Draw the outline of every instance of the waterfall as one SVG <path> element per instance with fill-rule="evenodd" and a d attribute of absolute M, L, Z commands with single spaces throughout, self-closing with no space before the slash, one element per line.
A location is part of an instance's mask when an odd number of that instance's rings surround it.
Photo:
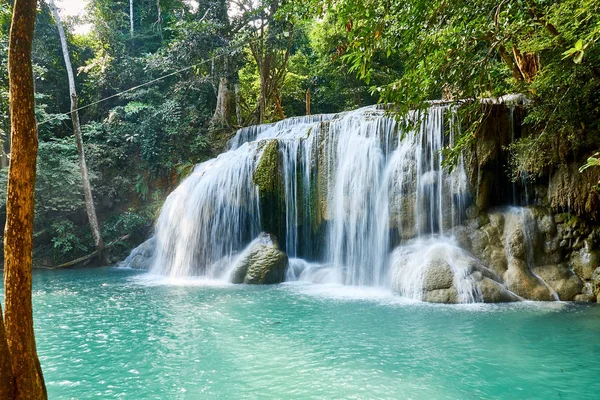
<path fill-rule="evenodd" d="M 258 203 L 258 193 L 252 182 L 252 176 L 256 158 L 260 156 L 260 151 L 255 144 L 246 144 L 235 150 L 227 152 L 214 159 L 198 165 L 190 176 L 183 181 L 174 192 L 169 195 L 162 209 L 156 225 L 156 250 L 150 272 L 174 277 L 197 276 L 217 277 L 224 270 L 217 264 L 231 262 L 230 257 L 240 250 L 260 232 L 260 219 Z"/>
<path fill-rule="evenodd" d="M 454 112 L 450 106 L 435 105 L 425 112 L 413 112 L 402 122 L 375 106 L 343 113 L 290 118 L 276 123 L 240 129 L 229 145 L 230 150 L 214 159 L 198 165 L 194 171 L 168 198 L 164 205 L 156 226 L 156 249 L 151 272 L 175 277 L 188 276 L 222 277 L 234 256 L 263 229 L 266 219 L 279 212 L 286 213 L 278 220 L 286 224 L 280 231 L 279 243 L 292 259 L 303 258 L 311 263 L 296 261 L 288 276 L 292 280 L 309 275 L 313 281 L 320 276 L 348 285 L 390 286 L 390 257 L 393 248 L 412 239 L 451 234 L 452 227 L 459 223 L 466 204 L 468 185 L 462 161 L 450 172 L 442 168 L 443 158 L 441 150 L 455 141 Z M 275 141 L 279 159 L 276 173 L 281 175 L 283 207 L 281 211 L 261 208 L 261 195 L 254 178 L 266 145 Z"/>

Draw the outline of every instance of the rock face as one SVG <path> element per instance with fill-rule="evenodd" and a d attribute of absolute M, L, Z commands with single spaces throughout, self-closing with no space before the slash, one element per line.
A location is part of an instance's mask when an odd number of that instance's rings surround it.
<path fill-rule="evenodd" d="M 600 253 L 596 249 L 598 245 L 597 233 L 575 217 L 563 214 L 553 215 L 549 209 L 539 207 L 491 209 L 489 213 L 470 211 L 469 219 L 464 225 L 456 228 L 456 238 L 460 245 L 472 253 L 503 279 L 506 288 L 526 299 L 542 301 L 564 300 L 588 301 L 590 296 L 599 294 L 600 290 L 594 291 L 593 276 L 594 271 L 600 264 Z"/>
<path fill-rule="evenodd" d="M 279 283 L 284 280 L 286 270 L 288 266 L 288 258 L 286 254 L 280 250 L 277 240 L 273 235 L 265 233 L 261 233 L 240 255 L 236 261 L 230 276 L 230 281 L 237 284 L 241 283 L 252 284 L 270 284 Z"/>
<path fill-rule="evenodd" d="M 156 239 L 154 236 L 141 244 L 131 252 L 129 256 L 118 265 L 121 267 L 129 267 L 135 269 L 148 270 L 151 266 L 156 246 Z"/>

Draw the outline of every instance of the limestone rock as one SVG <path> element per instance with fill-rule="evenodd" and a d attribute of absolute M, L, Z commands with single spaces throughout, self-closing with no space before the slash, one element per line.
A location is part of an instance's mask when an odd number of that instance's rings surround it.
<path fill-rule="evenodd" d="M 511 291 L 524 298 L 532 300 L 545 301 L 551 301 L 555 300 L 551 292 L 546 285 L 535 276 L 533 275 L 525 261 L 518 259 L 511 259 L 508 263 L 508 268 L 504 275 L 505 286 Z"/>
<path fill-rule="evenodd" d="M 276 239 L 273 235 L 265 233 L 261 233 L 242 253 L 237 259 L 230 276 L 230 282 L 235 283 L 258 284 L 268 284 L 279 283 L 283 281 L 288 263 L 288 258 L 286 254 L 280 250 Z"/>
<path fill-rule="evenodd" d="M 586 294 L 580 294 L 576 296 L 575 296 L 573 300 L 573 301 L 578 302 L 594 302 L 596 301 L 596 297 L 592 295 Z"/>
<path fill-rule="evenodd" d="M 520 297 L 508 290 L 501 284 L 489 278 L 484 277 L 479 285 L 479 287 L 484 302 L 487 303 L 510 302 L 516 302 L 522 300 Z"/>
<path fill-rule="evenodd" d="M 432 261 L 430 266 L 425 273 L 424 283 L 423 288 L 426 292 L 441 289 L 448 289 L 452 287 L 454 282 L 454 275 L 448 263 L 442 259 L 437 259 Z"/>
<path fill-rule="evenodd" d="M 458 303 L 458 295 L 455 287 L 451 287 L 453 288 L 438 289 L 430 291 L 424 293 L 423 301 L 427 302 L 436 303 L 446 303 L 453 304 Z"/>
<path fill-rule="evenodd" d="M 583 286 L 582 280 L 563 264 L 540 266 L 535 268 L 536 273 L 551 287 L 555 290 L 561 300 L 565 301 L 569 301 L 582 292 Z"/>
<path fill-rule="evenodd" d="M 582 279 L 587 280 L 592 279 L 592 275 L 595 269 L 600 266 L 600 251 L 588 250 L 588 246 L 582 248 L 577 252 L 573 252 L 570 262 L 571 266 L 577 275 Z"/>

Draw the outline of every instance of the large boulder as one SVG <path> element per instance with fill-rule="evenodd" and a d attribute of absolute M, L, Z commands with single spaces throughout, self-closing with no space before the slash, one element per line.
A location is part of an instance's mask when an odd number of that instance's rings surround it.
<path fill-rule="evenodd" d="M 482 262 L 466 251 L 458 247 L 454 243 L 442 240 L 434 240 L 418 241 L 398 248 L 394 251 L 392 258 L 392 282 L 394 290 L 407 297 L 423 301 L 437 303 L 496 302 L 510 302 L 523 300 L 518 296 L 505 288 L 499 275 L 485 266 Z"/>
<path fill-rule="evenodd" d="M 230 276 L 230 282 L 238 284 L 242 283 L 251 284 L 270 284 L 279 283 L 284 280 L 286 270 L 288 266 L 288 258 L 286 254 L 280 250 L 277 240 L 273 235 L 266 233 L 261 233 L 240 255 L 236 261 Z"/>
<path fill-rule="evenodd" d="M 581 294 L 583 289 L 583 283 L 577 275 L 564 264 L 558 264 L 554 265 L 540 266 L 535 268 L 535 272 L 554 290 L 562 301 L 569 301 L 574 299 L 576 295 Z"/>
<path fill-rule="evenodd" d="M 591 280 L 594 271 L 600 264 L 600 251 L 594 250 L 590 250 L 589 246 L 585 246 L 578 251 L 573 253 L 572 254 L 570 262 L 572 268 L 579 277 L 586 280 Z"/>
<path fill-rule="evenodd" d="M 134 249 L 126 259 L 119 263 L 118 267 L 127 267 L 135 269 L 147 270 L 150 269 L 155 251 L 156 245 L 156 238 L 154 236 L 144 242 Z"/>
<path fill-rule="evenodd" d="M 511 258 L 508 263 L 508 268 L 503 277 L 507 288 L 516 294 L 527 299 L 541 301 L 551 301 L 555 300 L 554 296 L 550 288 L 546 286 L 543 280 L 532 273 L 527 262 L 516 258 Z"/>

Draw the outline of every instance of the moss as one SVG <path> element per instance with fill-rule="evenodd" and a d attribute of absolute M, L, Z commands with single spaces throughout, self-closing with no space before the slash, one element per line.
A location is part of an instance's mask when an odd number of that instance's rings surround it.
<path fill-rule="evenodd" d="M 285 192 L 282 170 L 282 157 L 279 151 L 279 144 L 277 140 L 271 140 L 265 143 L 261 157 L 253 174 L 253 182 L 257 185 L 259 192 L 259 203 L 261 218 L 261 227 L 263 231 L 275 235 L 284 250 L 286 239 L 285 235 L 286 229 Z"/>
<path fill-rule="evenodd" d="M 266 144 L 261 157 L 253 175 L 253 182 L 258 186 L 261 193 L 272 192 L 276 189 L 276 183 L 274 178 L 277 173 L 279 156 L 278 145 L 278 140 L 272 140 Z"/>

